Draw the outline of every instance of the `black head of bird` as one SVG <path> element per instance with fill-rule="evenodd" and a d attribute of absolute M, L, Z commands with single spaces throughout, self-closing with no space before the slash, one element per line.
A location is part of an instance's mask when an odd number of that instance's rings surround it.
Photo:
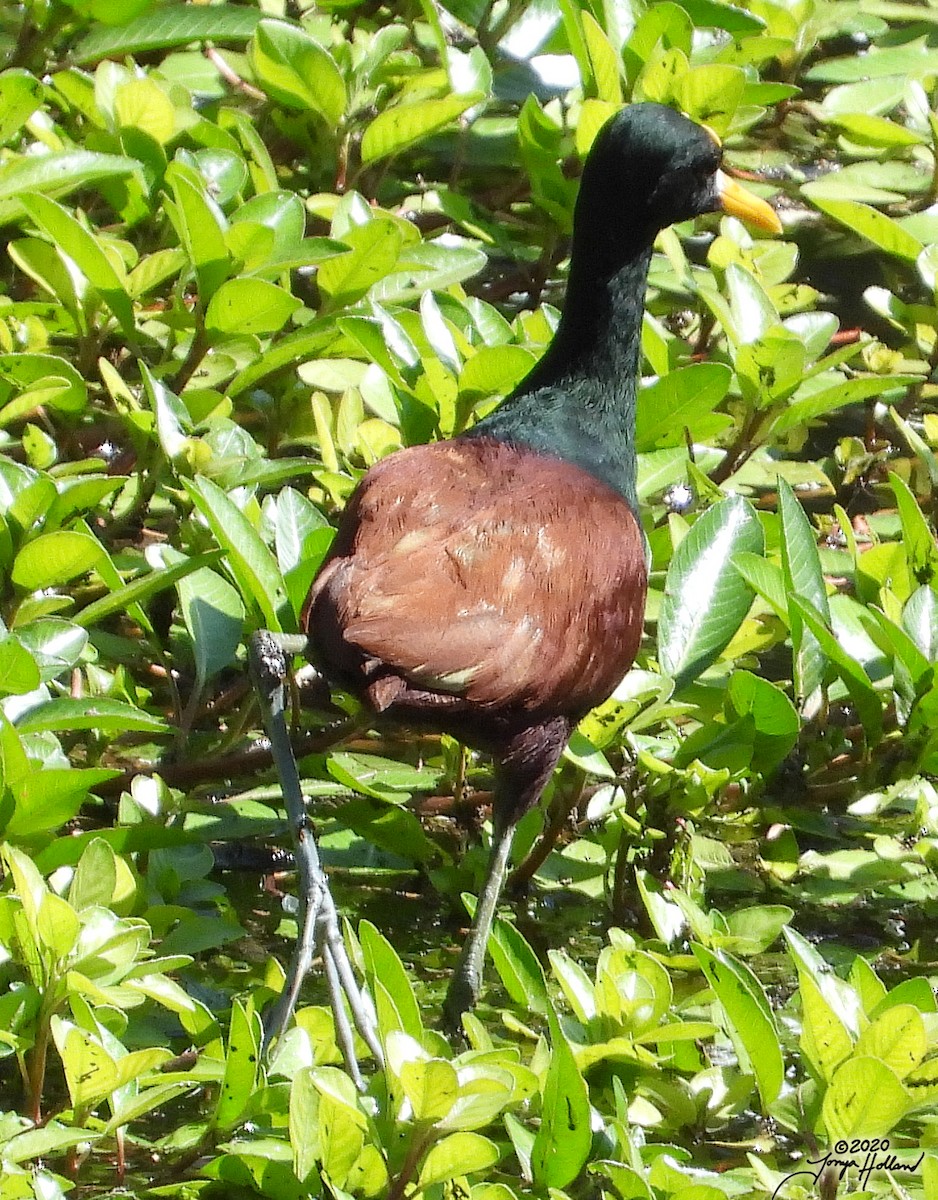
<path fill-rule="evenodd" d="M 494 756 L 492 857 L 472 925 L 449 989 L 444 1013 L 453 1027 L 478 996 L 486 946 L 509 860 L 516 823 L 538 801 L 577 720 L 610 695 L 631 665 L 641 640 L 646 584 L 645 546 L 637 512 L 634 435 L 636 388 L 644 291 L 654 238 L 666 225 L 722 208 L 770 229 L 781 228 L 772 210 L 722 174 L 720 147 L 711 133 L 660 104 L 636 104 L 609 119 L 588 155 L 576 208 L 567 296 L 556 336 L 540 362 L 496 411 L 454 440 L 402 450 L 376 464 L 362 480 L 344 511 L 332 549 L 312 587 L 302 619 L 311 658 L 329 678 L 356 693 L 378 719 L 443 731 Z"/>

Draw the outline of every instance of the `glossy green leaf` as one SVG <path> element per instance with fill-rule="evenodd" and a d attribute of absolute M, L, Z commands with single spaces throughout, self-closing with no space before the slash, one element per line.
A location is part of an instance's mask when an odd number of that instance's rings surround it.
<path fill-rule="evenodd" d="M 276 632 L 282 630 L 281 615 L 285 599 L 282 580 L 273 555 L 238 506 L 220 489 L 207 478 L 186 481 L 186 490 L 212 530 L 220 546 L 226 551 L 232 572 L 238 583 L 243 601 L 253 600 L 262 614 L 268 629 Z"/>
<path fill-rule="evenodd" d="M 397 263 L 401 245 L 401 234 L 396 224 L 386 219 L 377 218 L 349 231 L 342 240 L 351 248 L 348 252 L 322 263 L 318 270 L 318 283 L 334 305 L 348 304 L 364 296 L 373 285 L 389 273 Z"/>
<path fill-rule="evenodd" d="M 590 1123 L 590 1106 L 586 1083 L 578 1069 L 571 1049 L 552 1008 L 548 1008 L 551 1039 L 551 1054 L 542 1096 L 541 1121 L 536 1133 L 531 1153 L 531 1169 L 535 1184 L 541 1187 L 565 1188 L 578 1176 L 588 1158 L 592 1137 Z"/>
<path fill-rule="evenodd" d="M 488 1170 L 500 1159 L 499 1147 L 491 1140 L 473 1132 L 459 1132 L 451 1134 L 432 1147 L 422 1164 L 418 1181 L 421 1188 L 442 1184 L 462 1176 Z"/>
<path fill-rule="evenodd" d="M 206 191 L 204 182 L 196 172 L 180 163 L 172 163 L 166 173 L 166 180 L 172 190 L 180 238 L 198 282 L 199 296 L 202 305 L 208 305 L 214 294 L 230 274 L 232 264 L 224 236 L 227 225 L 224 215 Z"/>
<path fill-rule="evenodd" d="M 366 128 L 361 145 L 362 161 L 367 164 L 390 157 L 414 146 L 447 126 L 484 98 L 480 92 L 402 104 L 388 108 L 377 115 Z"/>
<path fill-rule="evenodd" d="M 768 1109 L 778 1096 L 784 1079 L 784 1066 L 777 1031 L 766 995 L 758 980 L 749 968 L 723 951 L 713 951 L 695 943 L 691 948 L 726 1015 L 728 1032 L 736 1048 L 741 1068 L 755 1075 L 764 1109 Z"/>
<path fill-rule="evenodd" d="M 713 662 L 729 642 L 748 612 L 752 601 L 751 591 L 733 566 L 734 556 L 742 551 L 762 554 L 763 536 L 761 526 L 751 506 L 739 496 L 730 496 L 716 504 L 699 518 L 675 551 L 668 570 L 658 627 L 658 652 L 662 668 L 681 686 L 695 678 Z"/>
<path fill-rule="evenodd" d="M 930 583 L 938 571 L 938 546 L 915 497 L 905 482 L 896 473 L 890 473 L 889 480 L 894 492 L 902 525 L 903 543 L 908 556 L 910 569 L 917 582 L 924 584 Z"/>
<path fill-rule="evenodd" d="M 882 703 L 869 678 L 853 657 L 844 650 L 816 609 L 796 595 L 791 595 L 790 600 L 790 611 L 795 612 L 807 627 L 807 632 L 817 640 L 820 652 L 828 658 L 837 670 L 844 682 L 870 741 L 875 742 L 881 733 L 883 716 Z"/>
<path fill-rule="evenodd" d="M 811 199 L 815 206 L 888 254 L 909 262 L 914 262 L 923 249 L 922 243 L 890 217 L 868 205 L 848 200 L 832 200 L 812 194 Z"/>
<path fill-rule="evenodd" d="M 35 659 L 28 649 L 22 645 L 17 638 L 10 636 L 0 638 L 0 692 L 7 694 L 24 694 L 32 691 L 40 685 L 40 671 Z"/>
<path fill-rule="evenodd" d="M 253 334 L 262 335 L 274 333 L 281 329 L 301 305 L 300 301 L 278 286 L 260 279 L 237 278 L 225 281 L 212 296 L 206 312 L 206 328 L 214 335 L 236 334 Z"/>
<path fill-rule="evenodd" d="M 830 611 L 818 552 L 816 535 L 805 513 L 787 482 L 779 478 L 779 513 L 781 528 L 781 551 L 783 576 L 789 599 L 789 613 L 794 659 L 794 680 L 796 697 L 803 703 L 808 702 L 823 682 L 825 655 L 814 633 L 804 627 L 798 606 L 791 606 L 794 599 L 803 598 L 829 623 Z"/>
<path fill-rule="evenodd" d="M 489 948 L 493 961 L 505 987 L 512 999 L 524 1006 L 529 1012 L 546 1013 L 549 1005 L 545 976 L 537 957 L 517 927 L 506 921 L 496 917 L 489 944 Z M 474 904 L 472 910 L 474 916 Z"/>
<path fill-rule="evenodd" d="M 28 71 L 18 68 L 11 68 L 0 72 L 0 145 L 8 143 L 16 133 L 20 131 L 30 117 L 42 103 L 43 87 L 40 81 Z"/>
<path fill-rule="evenodd" d="M 670 372 L 639 392 L 637 412 L 635 444 L 640 454 L 661 447 L 685 445 L 688 433 L 692 441 L 703 440 L 707 434 L 700 426 L 724 398 L 730 385 L 731 375 L 730 369 L 720 363 L 699 363 Z"/>
<path fill-rule="evenodd" d="M 125 279 L 119 275 L 112 262 L 92 235 L 65 208 L 41 193 L 20 196 L 20 203 L 27 214 L 59 249 L 70 257 L 101 296 L 117 318 L 125 334 L 132 337 L 134 330 L 134 315 Z"/>
<path fill-rule="evenodd" d="M 241 640 L 245 609 L 235 588 L 219 574 L 208 568 L 201 568 L 178 582 L 177 587 L 183 619 L 191 639 L 196 664 L 197 686 L 203 683 L 232 662 Z"/>
<path fill-rule="evenodd" d="M 34 839 L 38 834 L 57 830 L 76 816 L 88 798 L 89 792 L 99 784 L 114 777 L 118 772 L 103 768 L 46 768 L 42 770 L 34 770 L 14 784 L 15 806 L 3 835 L 12 839 Z"/>
<path fill-rule="evenodd" d="M 192 558 L 161 570 L 151 571 L 117 588 L 108 595 L 89 604 L 75 615 L 74 620 L 77 625 L 87 628 L 118 612 L 126 611 L 130 605 L 142 603 L 168 588 L 187 575 L 203 567 L 216 564 L 221 557 L 220 551 L 212 551 Z"/>
<path fill-rule="evenodd" d="M 118 155 L 79 150 L 64 150 L 43 155 L 14 158 L 0 165 L 0 224 L 8 223 L 21 215 L 23 209 L 20 198 L 29 193 L 40 193 L 45 196 L 60 198 L 80 189 L 126 177 L 140 170 L 140 165 L 136 160 Z"/>
<path fill-rule="evenodd" d="M 859 1138 L 880 1137 L 889 1133 L 909 1110 L 914 1101 L 889 1066 L 869 1056 L 859 1056 L 850 1059 L 838 1069 L 824 1095 L 822 1106 L 822 1114 L 828 1137 L 832 1143 L 841 1138 Z"/>
<path fill-rule="evenodd" d="M 242 43 L 248 39 L 261 18 L 259 11 L 226 5 L 212 11 L 196 6 L 173 5 L 166 8 L 156 8 L 127 22 L 93 27 L 75 46 L 72 58 L 79 63 L 87 63 L 110 57 L 116 58 L 176 46 L 183 46 L 202 39 L 208 39 L 215 43 Z"/>
<path fill-rule="evenodd" d="M 168 724 L 164 718 L 156 716 L 123 701 L 104 697 L 83 699 L 67 697 L 58 697 L 30 710 L 28 714 L 17 723 L 21 733 L 42 731 L 63 732 L 80 729 L 89 729 L 101 733 L 145 732 L 157 734 L 168 730 Z"/>
<path fill-rule="evenodd" d="M 50 408 L 62 413 L 75 415 L 84 411 L 88 401 L 86 384 L 79 371 L 69 362 L 57 355 L 30 353 L 0 354 L 0 425 L 5 425 L 18 420 L 40 408 Z"/>
<path fill-rule="evenodd" d="M 342 76 L 332 56 L 305 31 L 283 21 L 263 20 L 257 27 L 250 49 L 250 56 L 259 84 L 274 99 L 287 108 L 303 111 L 312 110 L 333 126 L 342 121 L 346 106 L 346 90 Z"/>
<path fill-rule="evenodd" d="M 61 530 L 40 535 L 21 549 L 14 560 L 12 578 L 16 585 L 28 591 L 51 587 L 66 583 L 95 568 L 103 557 L 103 550 L 99 542 L 88 533 Z"/>
<path fill-rule="evenodd" d="M 926 661 L 934 663 L 938 661 L 938 597 L 930 586 L 923 585 L 912 594 L 903 609 L 902 616 L 902 626 Z M 916 674 L 920 674 L 923 663 L 918 663 L 919 669 Z"/>
<path fill-rule="evenodd" d="M 423 1023 L 413 989 L 399 958 L 390 943 L 371 922 L 361 921 L 358 932 L 367 971 L 373 980 L 380 980 L 391 996 L 396 1011 L 401 1019 L 400 1030 L 419 1041 L 423 1034 Z"/>

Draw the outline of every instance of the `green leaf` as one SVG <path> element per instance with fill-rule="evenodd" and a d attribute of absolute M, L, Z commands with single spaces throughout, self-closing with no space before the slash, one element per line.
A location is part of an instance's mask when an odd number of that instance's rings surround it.
<path fill-rule="evenodd" d="M 28 591 L 57 586 L 69 582 L 95 568 L 104 557 L 104 550 L 98 541 L 88 533 L 60 530 L 52 533 L 41 534 L 22 548 L 16 556 L 12 570 L 12 579 L 16 585 Z"/>
<path fill-rule="evenodd" d="M 110 905 L 114 898 L 117 881 L 117 858 L 112 848 L 101 838 L 95 838 L 84 850 L 77 865 L 68 890 L 68 903 L 78 912 L 90 907 Z"/>
<path fill-rule="evenodd" d="M 126 285 L 126 278 L 122 278 L 94 236 L 58 203 L 40 193 L 20 196 L 20 203 L 27 214 L 61 252 L 69 256 L 104 300 L 118 320 L 125 335 L 133 337 L 135 325 L 133 309 Z"/>
<path fill-rule="evenodd" d="M 250 334 L 263 335 L 277 332 L 302 305 L 301 301 L 282 288 L 260 279 L 236 278 L 224 282 L 211 298 L 206 313 L 206 329 L 216 335 L 237 334 Z"/>
<path fill-rule="evenodd" d="M 787 408 L 781 410 L 773 422 L 772 431 L 776 434 L 792 429 L 799 429 L 820 417 L 834 412 L 843 407 L 869 398 L 881 396 L 887 383 L 883 376 L 843 378 L 831 387 L 792 399 Z M 888 386 L 904 388 L 921 381 L 912 376 L 896 374 L 888 377 Z"/>
<path fill-rule="evenodd" d="M 361 145 L 362 162 L 366 165 L 397 154 L 417 144 L 443 129 L 484 98 L 482 93 L 474 92 L 464 95 L 452 95 L 441 98 L 401 104 L 382 110 L 366 128 Z"/>
<path fill-rule="evenodd" d="M 113 1091 L 118 1085 L 117 1069 L 113 1058 L 93 1035 L 54 1014 L 51 1019 L 52 1032 L 56 1047 L 63 1066 L 71 1102 L 74 1108 L 89 1108 Z"/>
<path fill-rule="evenodd" d="M 7 694 L 26 694 L 38 687 L 40 682 L 40 673 L 39 668 L 33 656 L 20 642 L 16 637 L 7 636 L 0 639 L 0 692 Z"/>
<path fill-rule="evenodd" d="M 298 620 L 312 583 L 333 541 L 335 531 L 326 522 L 321 512 L 302 494 L 289 487 L 282 490 L 277 500 L 275 539 L 277 559 L 291 606 Z"/>
<path fill-rule="evenodd" d="M 282 631 L 281 614 L 285 604 L 282 579 L 272 554 L 241 510 L 221 489 L 203 476 L 184 481 L 187 492 L 208 523 L 218 542 L 228 556 L 230 568 L 238 583 L 243 600 L 253 599 L 263 616 L 267 628 L 274 632 Z"/>
<path fill-rule="evenodd" d="M 596 1016 L 596 1006 L 593 985 L 583 968 L 564 951 L 551 949 L 548 954 L 553 972 L 565 995 L 576 1017 L 584 1025 Z"/>
<path fill-rule="evenodd" d="M 684 445 L 686 432 L 690 433 L 692 442 L 706 438 L 706 432 L 699 429 L 699 423 L 711 414 L 726 396 L 732 376 L 728 367 L 718 363 L 699 363 L 670 372 L 639 392 L 637 411 L 635 445 L 640 453 L 663 447 Z"/>
<path fill-rule="evenodd" d="M 733 565 L 734 556 L 743 551 L 761 555 L 764 547 L 761 525 L 752 507 L 739 496 L 728 496 L 705 512 L 696 522 L 677 548 L 668 569 L 658 627 L 658 651 L 662 669 L 674 678 L 678 687 L 690 682 L 711 664 L 728 644 L 749 611 L 753 599 L 750 590 Z"/>
<path fill-rule="evenodd" d="M 243 43 L 251 36 L 261 18 L 260 11 L 230 5 L 208 8 L 185 5 L 170 5 L 146 13 L 129 22 L 93 28 L 72 49 L 70 56 L 73 61 L 80 64 L 111 58 L 118 59 L 163 48 L 186 45 L 204 38 L 215 44 Z"/>
<path fill-rule="evenodd" d="M 788 625 L 789 617 L 786 586 L 783 572 L 780 566 L 756 554 L 749 552 L 740 552 L 733 558 L 733 566 L 744 578 L 751 588 L 771 606 L 779 617 Z"/>
<path fill-rule="evenodd" d="M 458 1132 L 449 1135 L 431 1148 L 421 1167 L 418 1182 L 421 1189 L 440 1184 L 477 1172 L 486 1171 L 500 1159 L 499 1147 L 492 1141 L 474 1132 Z"/>
<path fill-rule="evenodd" d="M 620 78 L 621 68 L 621 61 L 606 35 L 591 13 L 585 10 L 582 14 L 582 28 L 592 79 L 595 85 L 595 94 L 599 99 L 618 106 L 622 104 L 622 91 Z"/>
<path fill-rule="evenodd" d="M 494 396 L 503 396 L 508 394 L 534 366 L 537 358 L 528 350 L 519 346 L 483 346 L 465 362 L 459 375 L 458 384 L 460 395 L 472 400 Z"/>
<path fill-rule="evenodd" d="M 319 1156 L 319 1147 L 315 1138 L 310 1136 L 310 1131 L 316 1127 L 319 1104 L 319 1093 L 314 1084 L 311 1067 L 302 1067 L 292 1078 L 289 1097 L 289 1126 L 290 1142 L 293 1152 L 293 1167 L 298 1181 L 305 1182 L 315 1169 Z"/>
<path fill-rule="evenodd" d="M 389 994 L 400 1021 L 398 1029 L 419 1041 L 423 1038 L 424 1030 L 420 1010 L 409 979 L 400 959 L 388 940 L 371 922 L 361 920 L 358 933 L 367 972 L 371 980 L 380 981 Z M 382 1029 L 383 1035 L 387 1036 L 388 1029 Z"/>
<path fill-rule="evenodd" d="M 213 1116 L 212 1125 L 221 1130 L 231 1129 L 238 1122 L 249 1103 L 258 1084 L 261 1067 L 262 1028 L 259 1015 L 236 998 L 232 1004 L 229 1035 L 223 1075 Z"/>
<path fill-rule="evenodd" d="M 753 733 L 753 766 L 764 776 L 768 776 L 787 756 L 796 744 L 801 727 L 797 711 L 785 693 L 770 682 L 746 671 L 735 671 L 729 682 L 728 697 L 737 715 L 751 718 Z"/>
<path fill-rule="evenodd" d="M 878 148 L 903 147 L 922 144 L 926 139 L 913 130 L 882 117 L 863 113 L 838 113 L 828 118 L 829 122 L 844 131 L 852 140 Z"/>
<path fill-rule="evenodd" d="M 896 499 L 902 525 L 903 543 L 908 557 L 910 570 L 919 584 L 930 584 L 938 571 L 938 546 L 914 495 L 902 479 L 892 471 L 888 477 Z"/>
<path fill-rule="evenodd" d="M 321 289 L 329 297 L 331 308 L 348 305 L 364 296 L 373 285 L 389 273 L 397 263 L 402 241 L 402 235 L 396 223 L 386 218 L 376 218 L 352 229 L 342 239 L 350 247 L 349 251 L 324 262 L 318 268 L 317 280 Z"/>
<path fill-rule="evenodd" d="M 825 657 L 818 640 L 810 629 L 805 630 L 800 618 L 800 609 L 791 607 L 792 598 L 803 597 L 830 624 L 830 612 L 815 533 L 803 509 L 796 499 L 790 486 L 784 479 L 778 478 L 782 568 L 786 591 L 789 597 L 789 617 L 794 658 L 794 683 L 796 697 L 803 703 L 807 703 L 822 684 L 825 665 Z"/>
<path fill-rule="evenodd" d="M 285 22 L 265 19 L 257 27 L 250 49 L 250 57 L 259 85 L 272 97 L 287 108 L 303 112 L 310 110 L 318 114 L 331 126 L 338 126 L 344 116 L 347 102 L 345 85 L 341 74 L 332 56 L 304 30 Z"/>
<path fill-rule="evenodd" d="M 681 6 L 696 26 L 720 28 L 737 37 L 765 33 L 765 22 L 758 16 L 732 4 L 725 3 L 720 0 L 682 0 Z"/>
<path fill-rule="evenodd" d="M 923 463 L 928 473 L 929 480 L 933 488 L 938 488 L 938 458 L 927 443 L 909 423 L 894 409 L 890 407 L 890 415 L 912 450 Z"/>
<path fill-rule="evenodd" d="M 116 776 L 119 772 L 101 768 L 48 768 L 33 771 L 15 784 L 15 807 L 5 831 L 5 836 L 14 839 L 33 839 L 38 834 L 56 830 L 75 817 L 88 798 L 89 791 L 99 784 Z"/>
<path fill-rule="evenodd" d="M 413 1109 L 413 1119 L 417 1122 L 434 1123 L 445 1119 L 451 1111 L 459 1096 L 459 1081 L 456 1071 L 450 1063 L 440 1059 L 406 1061 L 400 1067 L 400 1079 L 403 1090 Z"/>
<path fill-rule="evenodd" d="M 192 641 L 198 687 L 233 661 L 241 639 L 245 612 L 244 606 L 235 588 L 216 572 L 208 568 L 201 568 L 178 582 L 177 587 L 183 619 Z"/>
<path fill-rule="evenodd" d="M 846 686 L 871 745 L 876 745 L 882 732 L 883 704 L 873 687 L 872 682 L 853 657 L 844 650 L 815 608 L 796 595 L 789 598 L 790 611 L 796 611 L 818 643 L 820 650 L 834 665 Z"/>
<path fill-rule="evenodd" d="M 747 966 L 724 951 L 714 951 L 693 943 L 692 950 L 723 1009 L 728 1023 L 727 1030 L 736 1048 L 741 1070 L 752 1072 L 755 1076 L 765 1112 L 779 1095 L 784 1078 L 784 1067 L 779 1038 L 767 997 L 757 978 Z"/>
<path fill-rule="evenodd" d="M 370 294 L 373 300 L 381 302 L 404 302 L 415 298 L 428 289 L 440 291 L 475 275 L 486 266 L 487 258 L 482 251 L 472 246 L 444 244 L 440 240 L 403 246 L 399 259 L 392 270 L 374 285 Z"/>
<path fill-rule="evenodd" d="M 924 658 L 929 664 L 938 661 L 938 597 L 930 586 L 923 585 L 910 596 L 902 611 L 902 626 Z M 922 661 L 912 664 L 914 677 L 919 678 L 924 668 Z M 894 635 L 896 629 L 892 627 L 889 632 Z"/>
<path fill-rule="evenodd" d="M 140 171 L 140 165 L 136 160 L 122 156 L 79 150 L 67 150 L 41 155 L 16 158 L 0 165 L 0 225 L 10 222 L 22 214 L 21 197 L 28 193 L 40 193 L 46 196 L 62 197 L 82 188 L 123 178 Z"/>
<path fill-rule="evenodd" d="M 88 401 L 85 380 L 73 365 L 57 355 L 32 353 L 12 353 L 0 355 L 0 425 L 4 426 L 18 420 L 40 408 L 50 408 L 66 414 L 76 415 L 85 411 Z"/>
<path fill-rule="evenodd" d="M 206 193 L 204 181 L 198 173 L 179 162 L 170 163 L 166 173 L 166 181 L 173 193 L 179 236 L 197 280 L 201 305 L 208 305 L 212 297 L 231 272 L 232 265 L 225 239 L 227 221 L 216 203 Z"/>
<path fill-rule="evenodd" d="M 489 945 L 492 960 L 508 993 L 514 1001 L 530 1012 L 543 1013 L 548 1012 L 549 1002 L 544 972 L 536 955 L 515 925 L 496 916 Z M 475 904 L 471 910 L 474 916 Z"/>
<path fill-rule="evenodd" d="M 728 133 L 742 101 L 747 82 L 745 72 L 739 67 L 718 63 L 691 67 L 679 80 L 676 89 L 676 96 L 684 112 L 696 121 L 708 123 L 721 137 Z"/>
<path fill-rule="evenodd" d="M 573 1054 L 554 1011 L 548 1007 L 551 1044 L 551 1055 L 543 1090 L 540 1123 L 534 1141 L 531 1156 L 531 1170 L 535 1185 L 542 1188 L 564 1188 L 578 1176 L 589 1156 L 592 1140 L 589 1097 L 585 1080 L 578 1070 Z"/>
<path fill-rule="evenodd" d="M 887 1066 L 896 1073 L 899 1079 L 903 1079 L 922 1062 L 928 1052 L 929 1041 L 922 1015 L 913 1005 L 897 1005 L 883 1011 L 862 1031 L 854 1049 L 856 1056 L 868 1055 Z"/>
<path fill-rule="evenodd" d="M 817 208 L 887 253 L 909 262 L 915 262 L 924 246 L 919 240 L 887 215 L 868 205 L 849 200 L 833 200 L 822 197 L 807 190 L 808 197 Z"/>
<path fill-rule="evenodd" d="M 851 1057 L 838 1069 L 824 1095 L 822 1106 L 822 1115 L 828 1138 L 831 1143 L 839 1139 L 878 1137 L 889 1134 L 913 1105 L 913 1099 L 889 1066 L 869 1056 Z"/>
<path fill-rule="evenodd" d="M 164 733 L 170 728 L 166 720 L 123 701 L 102 697 L 84 699 L 65 697 L 59 697 L 32 709 L 16 723 L 21 733 L 46 731 L 62 733 L 80 729 L 93 730 L 101 734 L 114 734 L 134 731 L 155 734 Z"/>
<path fill-rule="evenodd" d="M 743 345 L 748 345 L 756 342 L 765 335 L 768 330 L 780 322 L 778 310 L 760 283 L 752 273 L 735 263 L 730 263 L 726 271 L 726 282 L 730 303 L 731 323 L 726 332 L 731 339 Z"/>
<path fill-rule="evenodd" d="M 221 552 L 216 550 L 190 558 L 161 570 L 151 571 L 114 590 L 108 595 L 86 606 L 74 618 L 75 624 L 86 628 L 103 620 L 117 612 L 124 612 L 132 605 L 139 604 L 170 587 L 190 573 L 203 567 L 215 565 L 222 557 Z"/>
<path fill-rule="evenodd" d="M 28 71 L 16 67 L 0 72 L 0 145 L 6 144 L 25 126 L 26 122 L 42 103 L 44 89 L 40 81 Z"/>

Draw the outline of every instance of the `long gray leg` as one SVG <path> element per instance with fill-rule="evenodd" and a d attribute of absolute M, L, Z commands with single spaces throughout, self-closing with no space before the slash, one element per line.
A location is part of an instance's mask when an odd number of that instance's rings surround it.
<path fill-rule="evenodd" d="M 252 636 L 249 651 L 249 664 L 280 782 L 293 840 L 297 868 L 300 914 L 298 937 L 282 993 L 265 1018 L 265 1045 L 280 1037 L 295 1008 L 299 992 L 317 950 L 321 948 L 326 959 L 326 979 L 338 1037 L 348 1069 L 359 1088 L 363 1086 L 342 1001 L 347 1000 L 355 1024 L 380 1063 L 383 1057 L 375 1029 L 374 1015 L 357 983 L 345 949 L 336 910 L 309 822 L 286 720 L 288 657 L 305 652 L 307 638 L 279 635 L 263 630 Z"/>
<path fill-rule="evenodd" d="M 524 730 L 510 741 L 496 762 L 496 775 L 492 820 L 493 830 L 490 860 L 468 937 L 464 944 L 444 1002 L 444 1023 L 450 1031 L 460 1033 L 462 1013 L 474 1007 L 481 989 L 482 974 L 488 942 L 509 864 L 512 845 L 518 822 L 537 802 L 569 738 L 571 724 L 564 718 L 557 718 L 544 724 Z"/>

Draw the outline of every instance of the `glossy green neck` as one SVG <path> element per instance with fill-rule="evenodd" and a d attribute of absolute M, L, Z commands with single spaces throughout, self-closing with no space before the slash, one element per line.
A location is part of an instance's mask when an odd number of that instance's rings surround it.
<path fill-rule="evenodd" d="M 592 229 L 574 242 L 569 283 L 563 315 L 554 338 L 545 355 L 500 407 L 473 427 L 468 436 L 490 436 L 550 454 L 580 466 L 615 489 L 636 509 L 635 408 L 643 306 L 653 235 L 632 241 L 630 253 L 620 254 L 618 264 L 608 259 L 616 251 Z"/>

